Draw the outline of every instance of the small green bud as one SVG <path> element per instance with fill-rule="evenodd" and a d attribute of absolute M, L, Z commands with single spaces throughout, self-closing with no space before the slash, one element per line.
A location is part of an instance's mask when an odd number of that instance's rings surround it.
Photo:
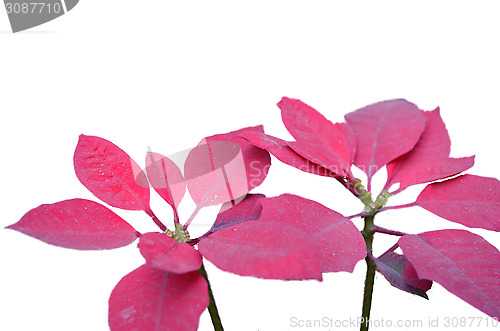
<path fill-rule="evenodd" d="M 355 189 L 359 192 L 366 189 L 364 187 L 362 184 L 360 179 L 359 178 L 355 178 L 353 182 Z"/>
<path fill-rule="evenodd" d="M 175 223 L 175 231 L 172 231 L 167 229 L 165 232 L 166 235 L 176 240 L 177 242 L 186 243 L 190 240 L 190 236 L 188 231 L 183 228 L 182 224 L 179 223 Z"/>
<path fill-rule="evenodd" d="M 387 202 L 389 197 L 390 197 L 390 193 L 386 190 L 385 190 L 381 192 L 381 193 L 377 198 L 375 202 L 376 208 L 377 209 L 379 209 L 386 205 Z"/>
<path fill-rule="evenodd" d="M 356 177 L 353 181 L 354 186 L 356 190 L 359 194 L 359 198 L 365 206 L 368 206 L 371 202 L 372 204 L 372 198 L 371 193 L 369 193 L 366 189 L 364 185 L 362 185 L 361 180 L 357 178 Z"/>
<path fill-rule="evenodd" d="M 372 197 L 370 193 L 365 190 L 366 191 L 360 192 L 360 200 L 364 203 L 362 204 L 369 205 L 372 201 Z"/>

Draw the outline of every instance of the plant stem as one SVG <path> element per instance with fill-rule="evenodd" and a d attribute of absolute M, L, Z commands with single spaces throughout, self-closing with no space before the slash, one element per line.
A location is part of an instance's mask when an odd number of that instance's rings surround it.
<path fill-rule="evenodd" d="M 209 300 L 209 304 L 208 308 L 209 312 L 212 322 L 215 331 L 224 331 L 221 321 L 216 304 L 214 298 L 210 283 L 205 269 L 203 264 L 203 262 L 201 267 L 198 271 L 205 279 L 207 283 L 208 288 Z"/>
<path fill-rule="evenodd" d="M 370 258 L 372 249 L 373 238 L 374 232 L 374 216 L 370 215 L 365 217 L 365 224 L 362 233 L 366 243 L 367 251 L 369 253 L 365 259 L 367 266 L 363 299 L 361 327 L 360 330 L 363 331 L 367 331 L 369 326 L 370 312 L 371 308 L 374 280 L 376 268 L 375 262 Z"/>

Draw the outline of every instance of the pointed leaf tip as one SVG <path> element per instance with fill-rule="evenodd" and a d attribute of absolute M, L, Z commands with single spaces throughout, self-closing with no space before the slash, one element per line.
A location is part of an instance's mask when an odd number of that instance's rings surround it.
<path fill-rule="evenodd" d="M 397 193 L 412 185 L 428 182 L 453 176 L 468 169 L 474 165 L 474 156 L 459 158 L 449 158 L 451 142 L 444 123 L 440 115 L 439 107 L 435 110 L 430 112 L 424 112 L 426 119 L 425 129 L 416 145 L 411 151 L 392 161 L 387 166 L 387 171 L 388 177 L 386 187 L 388 190 L 394 183 L 400 183 Z"/>
<path fill-rule="evenodd" d="M 81 134 L 74 155 L 74 167 L 76 175 L 82 184 L 98 198 L 104 202 L 114 207 L 129 210 L 141 210 L 150 211 L 149 204 L 149 186 L 146 178 L 137 163 L 126 153 L 118 147 L 109 141 L 99 137 L 92 136 L 88 136 Z M 142 173 L 143 175 L 137 178 L 135 176 Z"/>
<path fill-rule="evenodd" d="M 338 123 L 334 124 L 313 108 L 298 99 L 293 99 L 285 97 L 278 103 L 284 125 L 296 141 L 287 143 L 289 147 L 306 159 L 327 169 L 340 176 L 347 177 L 352 177 L 350 170 L 356 147 L 356 139 L 352 130 L 347 127 L 345 123 Z"/>
<path fill-rule="evenodd" d="M 99 203 L 83 199 L 72 199 L 50 204 L 44 204 L 27 212 L 18 222 L 7 227 L 20 232 L 49 244 L 70 249 L 89 250 L 112 249 L 128 245 L 137 239 L 138 232 L 124 220 L 112 211 Z"/>
<path fill-rule="evenodd" d="M 430 289 L 432 285 L 431 281 L 419 279 L 414 269 L 414 268 L 404 255 L 401 255 L 391 251 L 386 253 L 375 259 L 375 263 L 377 267 L 377 271 L 381 273 L 389 282 L 393 286 L 403 291 L 428 299 L 426 291 Z"/>
<path fill-rule="evenodd" d="M 146 174 L 151 185 L 155 190 L 166 202 L 170 204 L 175 211 L 185 195 L 186 186 L 183 175 L 180 170 L 174 162 L 168 158 L 160 154 L 152 152 L 148 152 L 146 158 Z"/>
<path fill-rule="evenodd" d="M 465 230 L 439 230 L 412 235 L 406 235 L 400 238 L 399 245 L 405 255 L 414 267 L 419 277 L 437 282 L 449 291 L 491 317 L 500 318 L 500 251 L 483 238 Z"/>

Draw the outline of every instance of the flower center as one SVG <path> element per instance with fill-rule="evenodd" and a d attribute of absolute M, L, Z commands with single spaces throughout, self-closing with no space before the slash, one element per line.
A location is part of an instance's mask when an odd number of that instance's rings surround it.
<path fill-rule="evenodd" d="M 360 195 L 359 198 L 363 203 L 365 207 L 363 211 L 366 214 L 373 214 L 381 208 L 385 206 L 388 200 L 391 195 L 387 190 L 382 191 L 375 201 L 373 202 L 371 193 L 368 192 L 359 179 L 356 178 L 354 181 L 355 188 Z"/>
<path fill-rule="evenodd" d="M 175 230 L 173 231 L 167 229 L 165 232 L 166 235 L 176 240 L 177 242 L 186 243 L 190 241 L 190 236 L 188 231 L 183 228 L 182 224 L 178 223 L 175 223 Z"/>

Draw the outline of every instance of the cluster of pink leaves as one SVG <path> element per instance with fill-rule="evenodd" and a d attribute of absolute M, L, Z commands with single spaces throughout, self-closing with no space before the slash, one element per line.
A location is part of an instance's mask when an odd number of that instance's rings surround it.
<path fill-rule="evenodd" d="M 500 252 L 482 238 L 466 230 L 444 230 L 401 236 L 399 243 L 404 256 L 391 251 L 375 259 L 367 250 L 363 236 L 350 219 L 316 202 L 290 194 L 267 198 L 260 194 L 246 194 L 264 181 L 270 164 L 269 152 L 281 161 L 303 171 L 336 179 L 358 197 L 351 168 L 354 164 L 367 174 L 369 191 L 373 174 L 386 165 L 388 176 L 386 190 L 399 183 L 394 195 L 412 185 L 446 179 L 427 186 L 413 204 L 444 218 L 467 226 L 499 231 L 500 201 L 498 195 L 499 183 L 496 179 L 470 175 L 454 176 L 473 166 L 474 157 L 449 158 L 450 141 L 438 109 L 427 112 L 404 100 L 392 100 L 371 105 L 346 115 L 346 122 L 333 124 L 317 111 L 299 100 L 284 98 L 279 104 L 284 124 L 295 140 L 290 142 L 265 134 L 260 125 L 206 138 L 189 153 L 183 172 L 168 158 L 156 153 L 147 153 L 145 172 L 122 150 L 110 142 L 101 138 L 81 135 L 73 160 L 77 177 L 96 197 L 113 207 L 130 210 L 144 210 L 164 232 L 166 228 L 149 207 L 150 185 L 173 208 L 174 223 L 181 225 L 177 209 L 187 189 L 197 206 L 195 212 L 181 227 L 186 230 L 200 207 L 224 203 L 212 227 L 206 234 L 183 243 L 162 233 L 140 233 L 107 207 L 93 201 L 76 199 L 40 206 L 30 211 L 18 222 L 8 227 L 53 245 L 76 249 L 110 249 L 127 245 L 139 238 L 138 246 L 147 263 L 123 277 L 112 292 L 109 303 L 109 323 L 112 330 L 142 329 L 147 330 L 194 330 L 209 301 L 206 282 L 197 271 L 205 258 L 223 270 L 246 276 L 283 280 L 322 279 L 323 272 L 352 271 L 356 264 L 367 256 L 376 262 L 377 268 L 393 285 L 405 291 L 423 296 L 434 281 L 490 316 L 500 317 Z"/>
<path fill-rule="evenodd" d="M 310 106 L 296 99 L 283 98 L 279 104 L 283 122 L 295 141 L 285 141 L 260 132 L 246 132 L 243 136 L 255 145 L 266 150 L 284 163 L 309 173 L 336 178 L 356 195 L 351 168 L 353 164 L 367 174 L 367 190 L 370 191 L 372 178 L 377 171 L 386 166 L 387 180 L 384 190 L 389 190 L 396 183 L 400 187 L 390 194 L 395 195 L 412 185 L 434 182 L 427 185 L 415 201 L 402 207 L 418 206 L 446 219 L 469 227 L 500 231 L 500 184 L 497 179 L 472 175 L 457 175 L 473 166 L 474 157 L 454 158 L 449 157 L 451 143 L 439 110 L 423 111 L 413 104 L 403 99 L 385 101 L 367 106 L 346 115 L 344 123 L 332 123 Z M 444 230 L 413 234 L 400 233 L 399 246 L 403 252 L 403 256 L 391 250 L 377 258 L 367 251 L 357 233 L 343 216 L 333 211 L 328 211 L 338 219 L 346 221 L 318 225 L 310 215 L 306 216 L 309 231 L 321 247 L 319 252 L 324 253 L 321 271 L 349 270 L 358 260 L 366 255 L 376 263 L 377 268 L 394 287 L 428 298 L 425 293 L 435 281 L 462 299 L 492 317 L 500 318 L 500 254 L 498 249 L 481 237 L 466 230 Z M 288 210 L 288 217 L 301 226 L 302 213 L 315 214 L 316 210 L 323 212 L 325 207 L 309 202 L 295 200 L 295 211 Z M 324 258 L 332 253 L 341 253 L 345 268 L 336 268 L 338 262 Z M 261 201 L 264 206 L 271 206 L 273 199 Z M 347 233 L 345 229 L 334 229 L 340 224 L 352 231 Z M 290 201 L 290 196 L 275 198 Z M 316 233 L 321 233 L 321 240 L 317 239 Z M 279 208 L 269 208 L 276 213 Z"/>
<path fill-rule="evenodd" d="M 8 227 L 50 244 L 66 248 L 85 250 L 111 249 L 126 246 L 139 239 L 138 248 L 147 262 L 124 277 L 112 291 L 109 301 L 109 325 L 112 330 L 196 330 L 199 322 L 199 317 L 210 303 L 205 279 L 198 271 L 202 265 L 202 254 L 192 246 L 207 240 L 223 226 L 225 212 L 221 212 L 214 227 L 202 237 L 185 242 L 179 242 L 164 233 L 140 233 L 112 210 L 96 202 L 83 199 L 72 199 L 50 204 L 45 204 L 31 210 L 16 223 Z M 187 187 L 197 205 L 194 214 L 202 207 L 219 204 L 232 199 L 232 195 L 244 195 L 263 182 L 270 164 L 270 158 L 268 153 L 252 145 L 238 135 L 245 131 L 263 131 L 261 125 L 207 138 L 190 151 L 185 163 L 183 176 L 179 168 L 169 159 L 159 154 L 150 152 L 146 157 L 146 168 L 145 172 L 121 149 L 109 141 L 98 137 L 81 135 L 73 157 L 76 175 L 83 185 L 102 201 L 113 207 L 128 210 L 141 210 L 151 217 L 163 232 L 167 229 L 150 208 L 150 183 L 159 195 L 173 208 L 174 222 L 180 224 L 177 208 L 185 193 Z M 235 216 L 257 219 L 257 210 L 255 215 L 247 213 Z M 243 166 L 244 183 L 241 182 L 241 170 Z M 186 230 L 189 224 L 180 227 Z M 253 196 L 248 195 L 250 202 Z"/>

